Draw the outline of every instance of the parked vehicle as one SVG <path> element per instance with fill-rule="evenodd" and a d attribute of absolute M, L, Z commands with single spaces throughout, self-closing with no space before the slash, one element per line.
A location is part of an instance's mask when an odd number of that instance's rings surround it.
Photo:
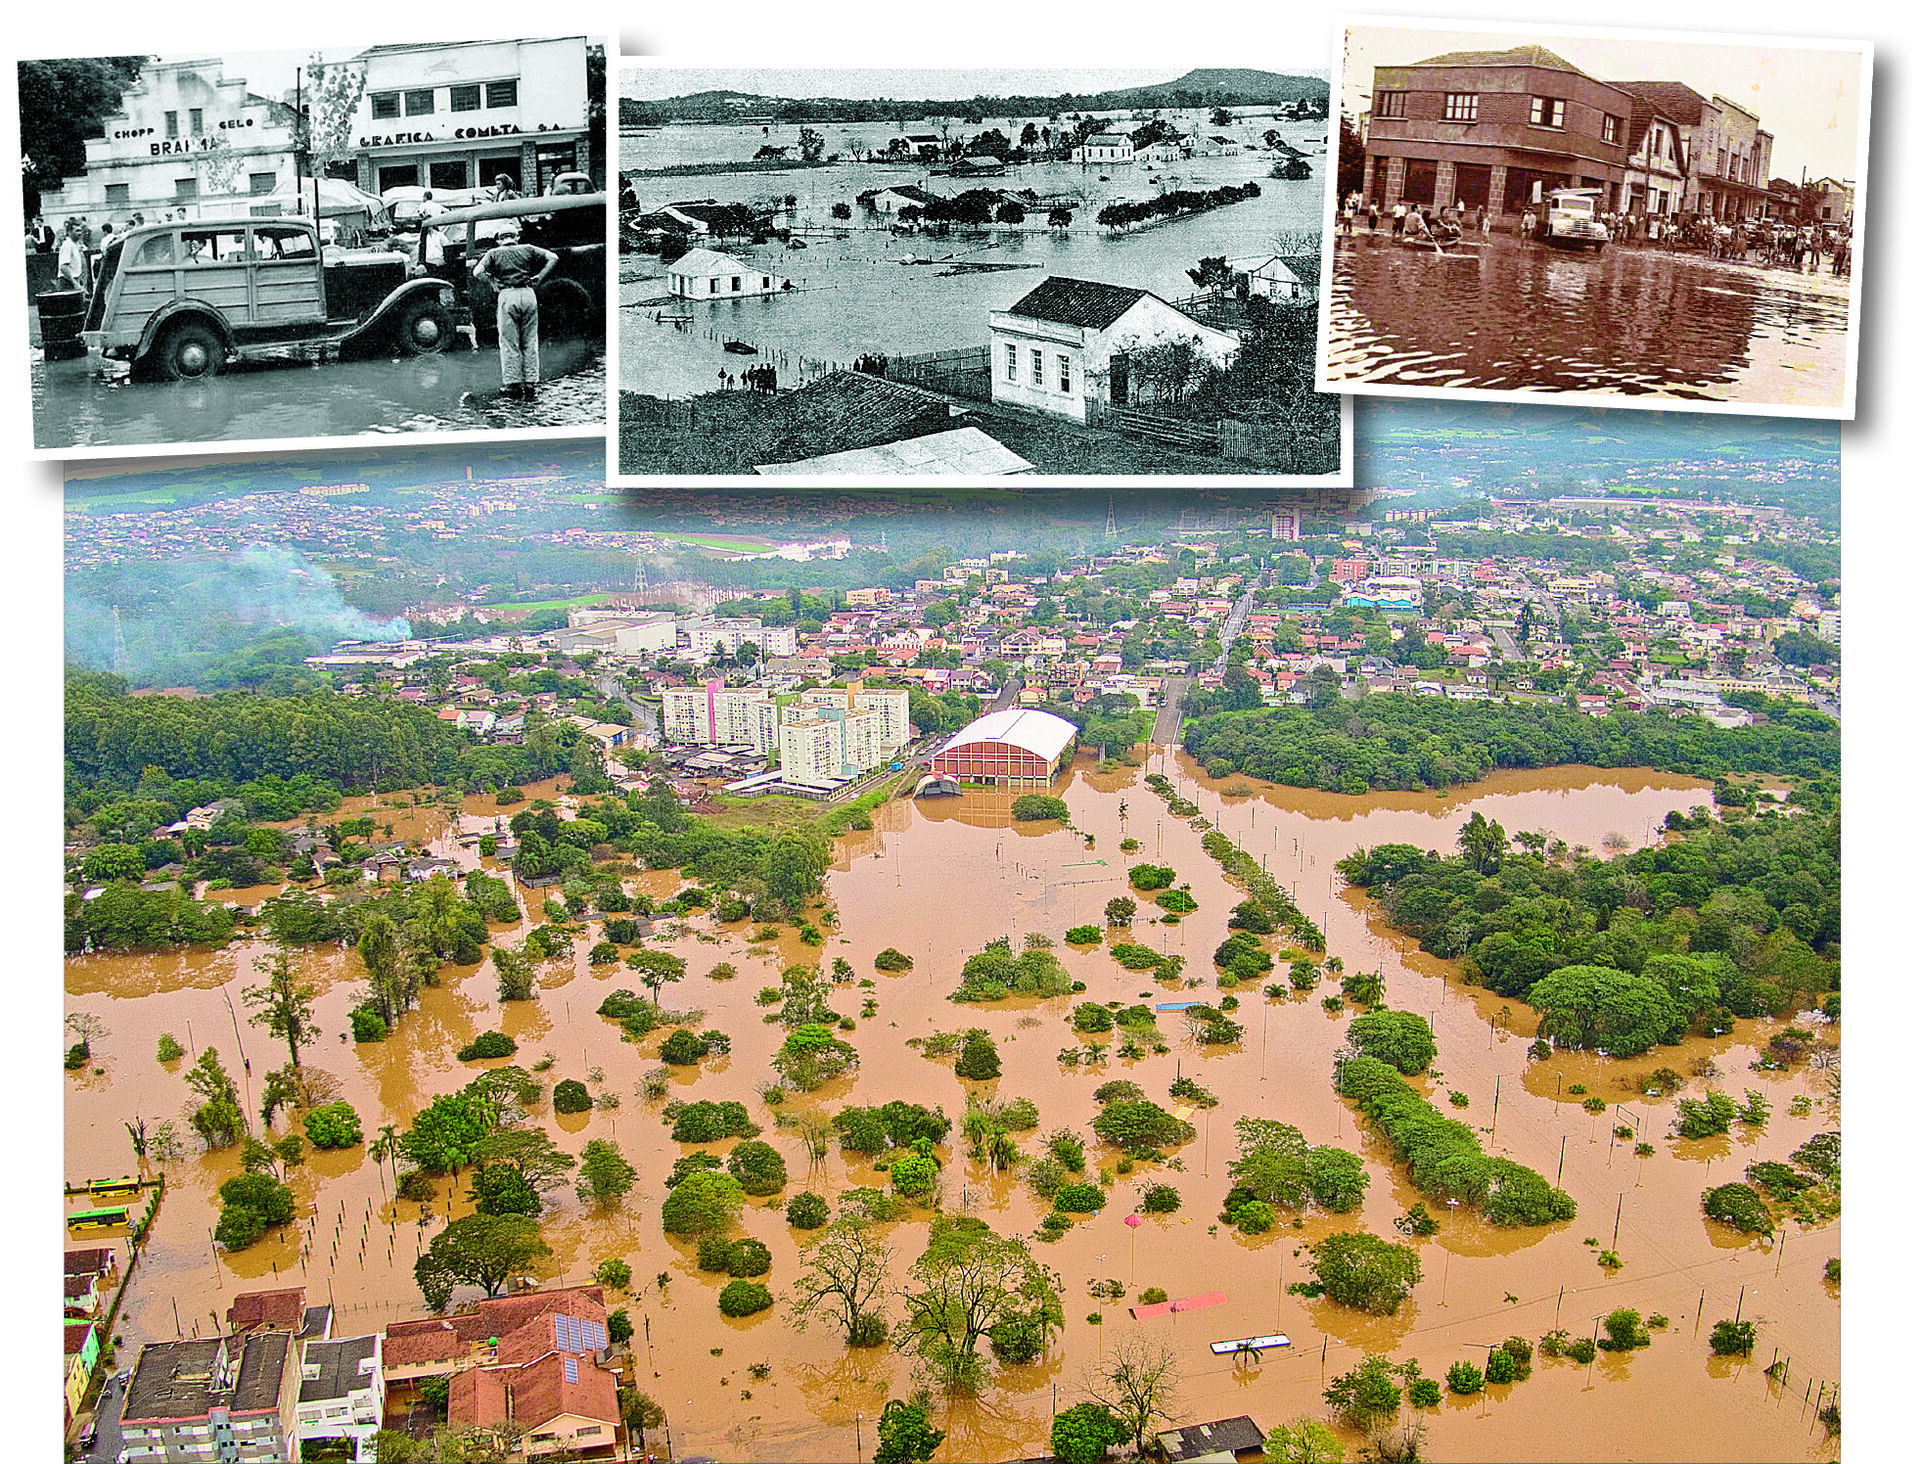
<path fill-rule="evenodd" d="M 490 283 L 473 275 L 470 266 L 513 219 L 519 222 L 522 241 L 550 250 L 559 257 L 559 265 L 538 290 L 542 338 L 604 338 L 605 326 L 605 277 L 608 221 L 606 193 L 568 194 L 488 203 L 440 214 L 433 222 L 446 241 L 445 262 L 434 271 L 456 290 L 462 323 L 471 323 L 477 340 L 489 344 L 496 336 L 495 293 Z"/>
<path fill-rule="evenodd" d="M 1609 232 L 1596 216 L 1598 189 L 1557 189 L 1550 193 L 1544 222 L 1545 240 L 1549 245 L 1564 248 L 1590 248 L 1599 253 L 1612 238 Z"/>
<path fill-rule="evenodd" d="M 390 251 L 324 251 L 314 222 L 296 217 L 147 225 L 129 230 L 101 255 L 81 333 L 89 350 L 131 362 L 135 373 L 178 380 L 211 376 L 247 352 L 298 345 L 345 354 L 431 354 L 443 350 L 455 334 L 454 295 L 444 280 L 409 278 L 407 257 Z"/>

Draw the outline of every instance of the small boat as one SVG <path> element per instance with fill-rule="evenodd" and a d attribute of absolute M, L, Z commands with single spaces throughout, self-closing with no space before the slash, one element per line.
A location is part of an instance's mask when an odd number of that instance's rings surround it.
<path fill-rule="evenodd" d="M 1410 238 L 1402 234 L 1393 240 L 1401 247 L 1417 251 L 1430 256 L 1437 255 L 1444 257 L 1479 257 L 1463 251 L 1474 251 L 1484 247 L 1484 241 L 1462 238 L 1440 243 L 1437 250 L 1433 239 Z"/>
<path fill-rule="evenodd" d="M 747 355 L 758 354 L 757 348 L 745 342 L 734 340 L 728 340 L 723 343 L 723 349 L 731 353 Z"/>

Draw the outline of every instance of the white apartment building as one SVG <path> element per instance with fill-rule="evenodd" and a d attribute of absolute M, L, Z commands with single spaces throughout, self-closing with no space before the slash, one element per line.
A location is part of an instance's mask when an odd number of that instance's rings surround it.
<path fill-rule="evenodd" d="M 793 655 L 797 653 L 797 634 L 792 626 L 767 626 L 757 617 L 701 617 L 680 623 L 680 630 L 687 636 L 690 659 L 701 662 L 709 661 L 719 649 L 732 656 L 744 644 L 756 645 L 763 657 Z"/>
<path fill-rule="evenodd" d="M 306 1342 L 302 1358 L 300 1391 L 296 1406 L 295 1427 L 296 1449 L 310 1439 L 316 1443 L 351 1439 L 354 1460 L 374 1460 L 374 1436 L 381 1427 L 385 1401 L 385 1385 L 381 1367 L 381 1337 L 376 1334 L 357 1337 Z"/>
<path fill-rule="evenodd" d="M 750 746 L 763 755 L 772 751 L 777 741 L 777 708 L 764 687 L 728 688 L 719 680 L 710 680 L 699 687 L 666 688 L 662 693 L 661 726 L 663 739 L 670 743 L 691 743 L 706 746 Z"/>
<path fill-rule="evenodd" d="M 881 719 L 881 733 L 886 753 L 890 754 L 910 741 L 909 694 L 906 689 L 868 689 L 857 681 L 844 688 L 822 688 L 801 693 L 798 705 L 808 708 L 836 708 L 849 712 L 876 713 Z"/>
<path fill-rule="evenodd" d="M 806 786 L 830 786 L 849 781 L 880 765 L 892 753 L 885 740 L 883 715 L 876 711 L 850 711 L 842 707 L 787 706 L 781 713 L 779 734 L 781 780 Z"/>
<path fill-rule="evenodd" d="M 671 653 L 677 644 L 677 626 L 673 614 L 665 612 L 646 614 L 604 609 L 579 609 L 568 612 L 569 628 L 611 638 L 611 648 L 625 654 Z"/>

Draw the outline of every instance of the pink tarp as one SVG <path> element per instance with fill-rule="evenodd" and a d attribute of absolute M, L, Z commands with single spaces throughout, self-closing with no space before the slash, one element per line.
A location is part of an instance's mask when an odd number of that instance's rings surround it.
<path fill-rule="evenodd" d="M 1130 1310 L 1134 1319 L 1145 1319 L 1174 1313 L 1216 1306 L 1226 1303 L 1227 1295 L 1223 1292 L 1211 1292 L 1161 1303 L 1132 1306 Z"/>

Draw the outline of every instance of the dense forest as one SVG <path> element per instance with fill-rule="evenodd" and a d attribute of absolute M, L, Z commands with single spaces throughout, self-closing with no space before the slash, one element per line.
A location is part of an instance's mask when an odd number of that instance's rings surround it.
<path fill-rule="evenodd" d="M 1672 815 L 1670 840 L 1614 859 L 1598 859 L 1533 833 L 1510 839 L 1500 825 L 1476 814 L 1462 831 L 1459 852 L 1446 856 L 1400 843 L 1361 850 L 1338 863 L 1341 876 L 1378 898 L 1390 923 L 1439 956 L 1463 957 L 1466 978 L 1506 996 L 1531 1000 L 1542 981 L 1565 967 L 1594 967 L 1652 977 L 1666 986 L 1687 1024 L 1704 1031 L 1724 1030 L 1729 1017 L 1787 1013 L 1817 1004 L 1838 988 L 1841 923 L 1840 822 L 1838 811 L 1748 814 L 1735 809 L 1727 821 Z"/>
<path fill-rule="evenodd" d="M 342 696 L 325 690 L 282 696 L 235 692 L 210 697 L 132 696 L 121 677 L 69 671 L 65 688 L 65 752 L 69 821 L 94 814 L 105 803 L 136 796 L 175 808 L 166 823 L 191 807 L 234 795 L 246 799 L 256 817 L 284 818 L 333 808 L 342 794 L 450 784 L 467 790 L 539 780 L 569 769 L 578 731 L 564 722 L 530 727 L 524 747 L 480 746 L 423 708 L 396 699 Z"/>
<path fill-rule="evenodd" d="M 1316 709 L 1288 706 L 1218 713 L 1188 722 L 1183 744 L 1214 778 L 1240 772 L 1283 784 L 1357 794 L 1380 789 L 1442 788 L 1476 780 L 1496 769 L 1580 765 L 1645 768 L 1709 778 L 1735 772 L 1818 778 L 1838 772 L 1841 746 L 1837 723 L 1809 709 L 1793 709 L 1754 727 L 1723 729 L 1697 716 L 1618 712 L 1598 719 L 1559 705 L 1453 701 L 1437 697 L 1385 694 Z"/>

